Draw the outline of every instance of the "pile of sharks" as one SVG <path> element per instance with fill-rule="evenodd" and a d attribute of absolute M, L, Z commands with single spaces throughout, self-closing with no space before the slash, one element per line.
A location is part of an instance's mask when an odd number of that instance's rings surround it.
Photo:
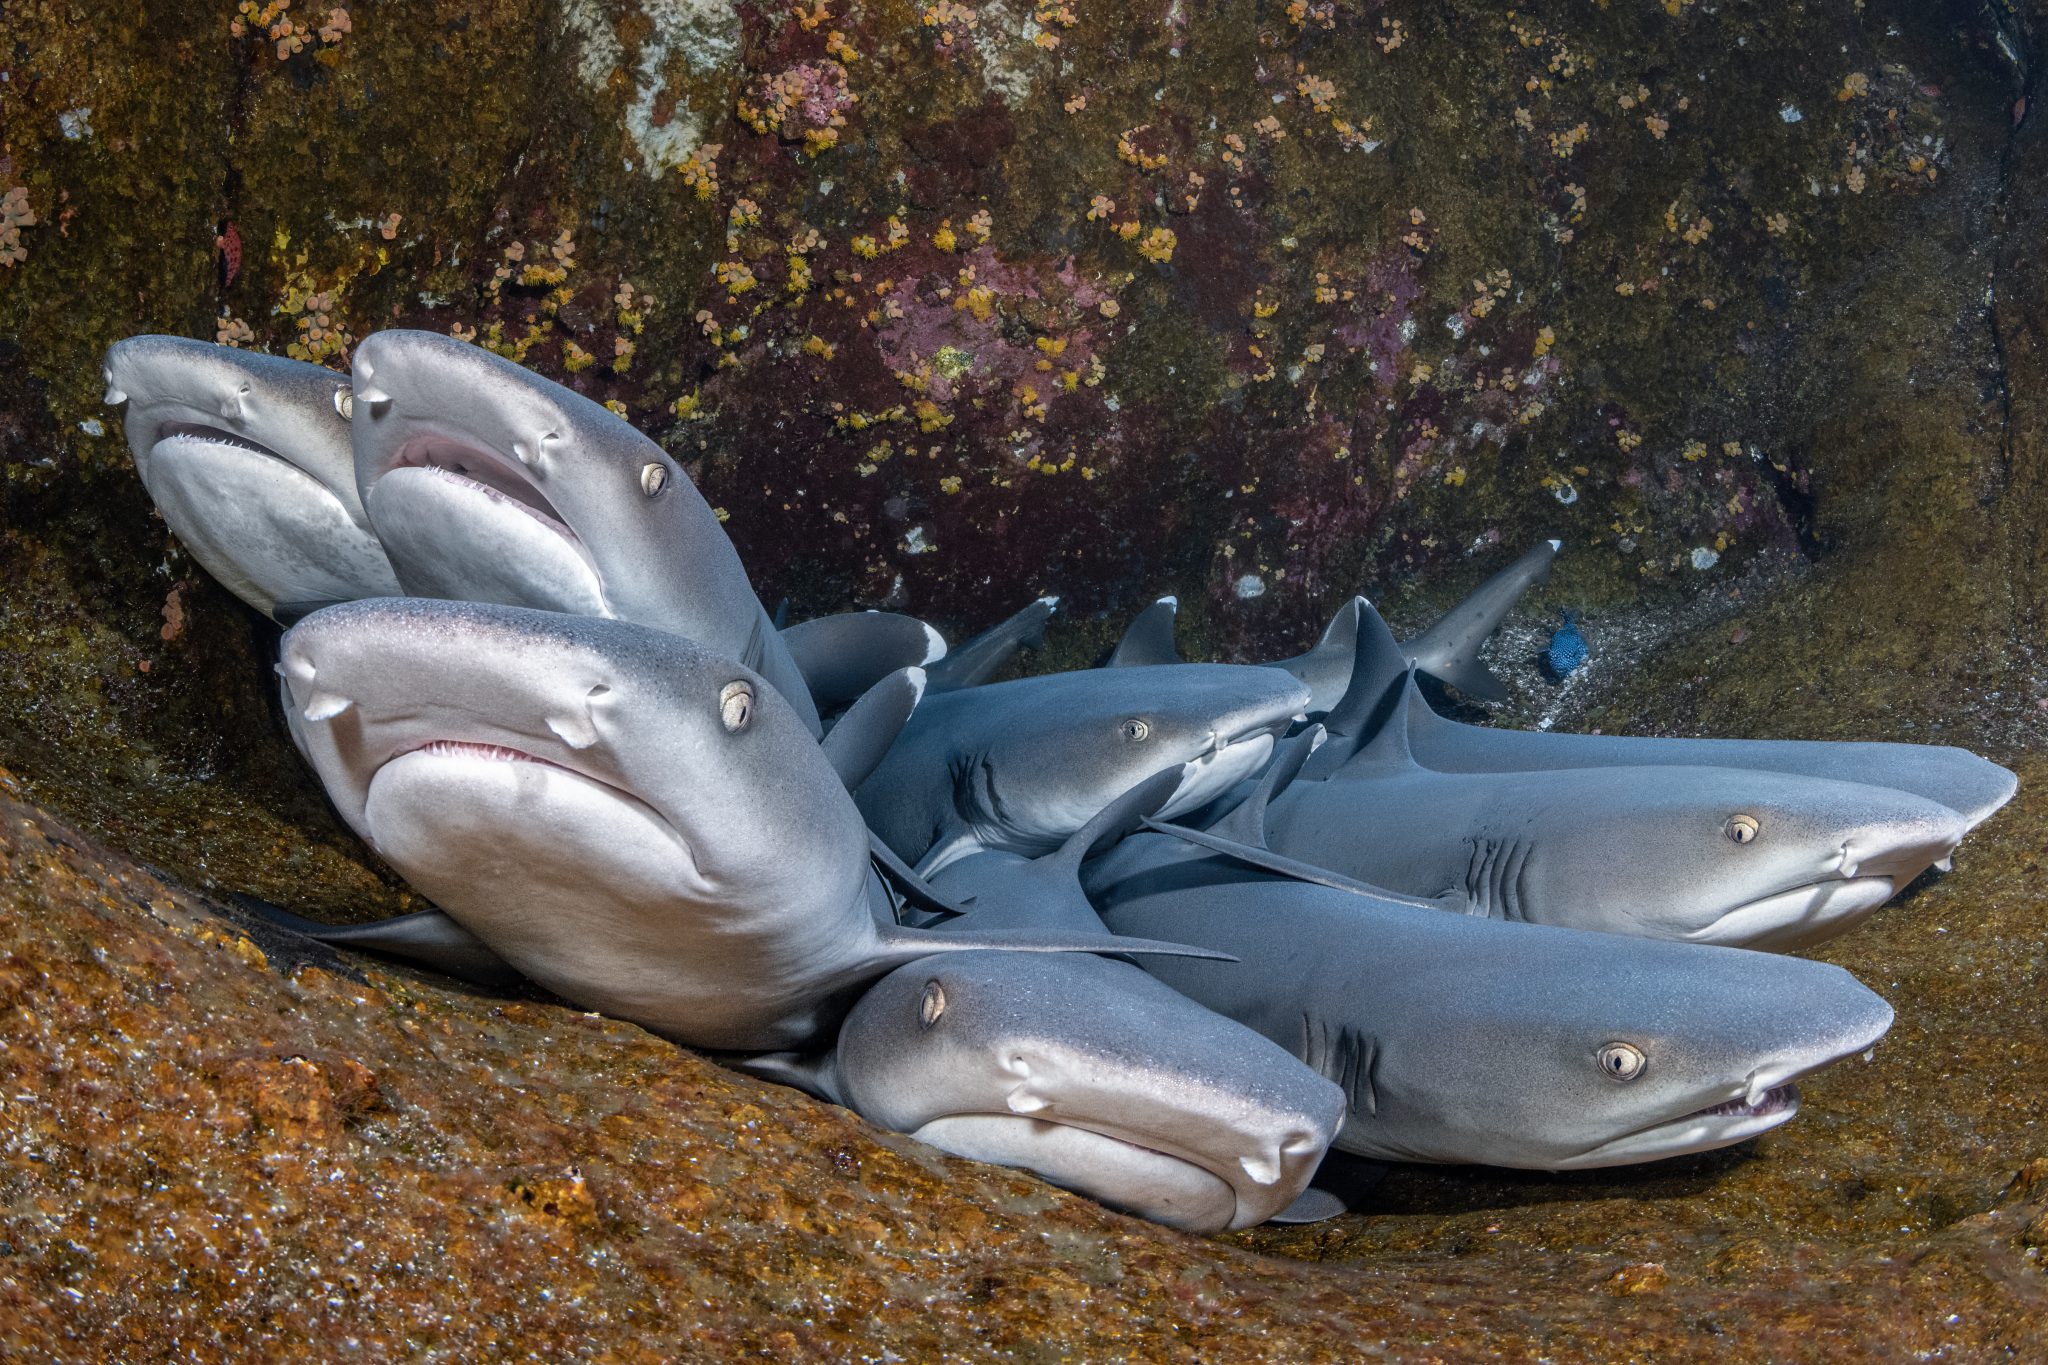
<path fill-rule="evenodd" d="M 1480 701 L 1503 695 L 1477 651 L 1560 548 L 1537 544 L 1417 640 L 1398 642 L 1365 598 L 1351 600 L 1306 654 L 1262 665 L 1182 661 L 1169 597 L 1144 610 L 1102 667 L 995 681 L 1058 606 L 1042 597 L 958 648 L 912 616 L 865 610 L 784 626 L 766 612 L 717 516 L 673 457 L 603 406 L 479 347 L 436 333 L 390 329 L 361 340 L 348 373 L 175 337 L 135 336 L 110 348 L 104 374 L 146 489 L 189 554 L 237 596 L 284 627 L 276 662 L 285 724 L 343 820 L 436 908 L 347 928 L 264 911 L 292 930 L 496 987 L 523 981 L 837 1103 L 948 1152 L 1023 1169 L 1158 1222 L 1200 1232 L 1327 1216 L 1344 1205 L 1312 1181 L 1329 1148 L 1373 1159 L 1563 1170 L 1639 1162 L 1738 1143 L 1794 1117 L 1800 1078 L 1874 1046 L 1893 1010 L 1841 968 L 1787 954 L 1848 932 L 2014 795 L 2013 774 L 1964 750 L 1938 746 L 1591 736 L 1470 725 L 1439 713 L 1418 681 L 1426 673 Z"/>

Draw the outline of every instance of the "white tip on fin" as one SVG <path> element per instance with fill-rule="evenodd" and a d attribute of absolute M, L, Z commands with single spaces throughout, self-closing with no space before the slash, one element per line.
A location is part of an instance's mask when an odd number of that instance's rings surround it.
<path fill-rule="evenodd" d="M 1177 609 L 1178 602 L 1177 595 L 1169 594 L 1156 599 L 1157 604 L 1171 607 Z"/>
<path fill-rule="evenodd" d="M 1558 539 L 1551 539 L 1548 542 L 1553 552 L 1560 551 L 1564 542 Z"/>
<path fill-rule="evenodd" d="M 1056 609 L 1061 599 L 1058 595 L 1051 595 L 1038 598 L 1037 603 L 1045 606 L 1050 609 Z"/>
<path fill-rule="evenodd" d="M 922 623 L 927 635 L 927 651 L 920 663 L 929 664 L 944 658 L 948 650 L 948 645 L 942 634 L 928 623 Z"/>

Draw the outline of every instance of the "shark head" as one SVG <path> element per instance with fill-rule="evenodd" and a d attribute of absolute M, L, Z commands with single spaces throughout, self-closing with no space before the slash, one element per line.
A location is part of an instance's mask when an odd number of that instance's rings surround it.
<path fill-rule="evenodd" d="M 926 794 L 951 826 L 933 844 L 929 820 L 905 857 L 931 856 L 930 872 L 981 847 L 1034 855 L 1054 849 L 1122 794 L 1158 773 L 1178 770 L 1183 782 L 1161 812 L 1162 819 L 1201 806 L 1262 766 L 1309 698 L 1309 688 L 1284 672 L 1259 667 L 1203 664 L 1084 670 L 992 684 L 931 699 L 907 727 L 896 751 L 860 791 L 863 807 L 893 844 L 897 841 L 885 808 L 912 792 Z"/>
<path fill-rule="evenodd" d="M 912 962 L 873 986 L 843 1024 L 836 1063 L 848 1104 L 871 1119 L 954 1154 L 1034 1170 L 1056 1184 L 1160 1222 L 1196 1231 L 1247 1227 L 1266 1220 L 1301 1193 L 1343 1118 L 1343 1095 L 1273 1043 L 1198 1006 L 1127 964 L 1098 958 L 968 952 Z"/>
<path fill-rule="evenodd" d="M 315 365 L 171 336 L 146 335 L 122 340 L 108 350 L 103 369 L 108 404 L 125 404 L 124 427 L 138 471 L 167 523 L 208 572 L 251 606 L 286 621 L 318 606 L 400 590 L 382 548 L 370 531 L 355 485 L 347 414 L 352 402 L 349 378 Z"/>
<path fill-rule="evenodd" d="M 1837 967 L 1801 958 L 1433 915 L 1440 927 L 1427 936 L 1373 935 L 1375 1016 L 1401 1025 L 1351 1040 L 1353 1057 L 1338 1073 L 1353 1097 L 1350 1128 L 1339 1144 L 1385 1157 L 1563 1170 L 1627 1164 L 1727 1146 L 1788 1122 L 1799 1106 L 1796 1079 L 1874 1046 L 1893 1020 L 1890 1006 Z"/>
<path fill-rule="evenodd" d="M 1461 779 L 1492 784 L 1498 804 L 1473 842 L 1462 891 L 1491 914 L 1698 943 L 1789 950 L 1830 940 L 1871 914 L 1920 873 L 1949 854 L 1967 831 L 1966 820 L 1950 808 L 1895 789 L 1751 770 L 1707 768 L 1613 768 Z"/>
<path fill-rule="evenodd" d="M 762 670 L 803 715 L 812 704 L 784 647 L 775 639 L 719 520 L 682 469 L 654 443 L 598 403 L 482 349 L 436 333 L 388 329 L 365 338 L 354 352 L 353 467 L 363 503 L 407 592 L 418 596 L 485 601 L 625 620 L 678 633 Z"/>
<path fill-rule="evenodd" d="M 677 1016 L 674 1001 L 714 998 L 742 971 L 769 1009 L 783 982 L 798 980 L 839 945 L 869 934 L 867 833 L 842 783 L 804 723 L 758 675 L 685 639 L 634 625 L 518 608 L 423 599 L 381 599 L 335 607 L 307 618 L 284 636 L 281 663 L 295 732 L 341 815 L 411 883 L 520 970 L 567 998 L 709 1046 L 781 1046 L 754 1028 L 736 991 L 729 1019 Z"/>

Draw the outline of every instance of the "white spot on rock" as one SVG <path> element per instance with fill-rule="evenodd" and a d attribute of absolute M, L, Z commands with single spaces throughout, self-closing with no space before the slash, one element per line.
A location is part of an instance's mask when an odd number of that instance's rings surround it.
<path fill-rule="evenodd" d="M 1692 567 L 1696 570 L 1705 570 L 1713 567 L 1718 562 L 1720 555 L 1715 551 L 1707 546 L 1696 547 L 1691 551 L 1690 560 Z"/>
<path fill-rule="evenodd" d="M 1245 574 L 1239 578 L 1234 586 L 1235 595 L 1240 600 L 1250 600 L 1261 596 L 1268 590 L 1264 580 L 1256 574 Z"/>
<path fill-rule="evenodd" d="M 653 111 L 666 87 L 665 70 L 672 53 L 681 52 L 692 76 L 704 76 L 737 61 L 742 29 L 735 8 L 715 0 L 641 0 L 640 9 L 653 26 L 629 71 L 634 96 L 625 114 L 625 132 L 639 154 L 641 172 L 657 179 L 687 159 L 704 141 L 707 116 L 721 115 L 726 111 L 698 109 L 677 101 L 666 123 L 655 125 Z M 607 89 L 612 71 L 625 65 L 626 55 L 600 0 L 569 0 L 562 8 L 562 26 L 579 47 L 577 73 L 584 86 L 595 95 Z"/>
<path fill-rule="evenodd" d="M 71 142 L 90 139 L 94 133 L 91 121 L 92 107 L 78 107 L 61 112 L 58 116 L 59 127 L 64 137 Z"/>

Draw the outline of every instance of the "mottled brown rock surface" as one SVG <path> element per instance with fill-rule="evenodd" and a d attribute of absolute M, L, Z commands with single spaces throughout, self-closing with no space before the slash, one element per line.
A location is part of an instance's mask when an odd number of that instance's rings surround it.
<path fill-rule="evenodd" d="M 2048 1330 L 2048 1061 L 2043 629 L 2048 626 L 2048 121 L 2034 108 L 2041 4 L 1628 0 L 1541 6 L 1334 0 L 1265 5 L 536 0 L 128 5 L 9 0 L 0 11 L 0 760 L 10 771 L 0 849 L 0 1355 L 70 1359 L 381 1357 L 1229 1359 L 1757 1359 L 2040 1358 Z M 1624 1175 L 1395 1171 L 1338 1223 L 1203 1242 L 1139 1226 L 1024 1180 L 945 1160 L 624 1028 L 536 1001 L 498 1002 L 239 933 L 200 898 L 241 889 L 334 919 L 392 912 L 409 897 L 334 821 L 277 728 L 267 667 L 275 633 L 211 584 L 154 519 L 96 384 L 102 349 L 137 330 L 222 338 L 344 365 L 355 337 L 390 324 L 458 331 L 610 403 L 691 465 L 769 597 L 807 613 L 897 603 L 966 631 L 1043 590 L 1067 599 L 1043 663 L 1085 660 L 1150 593 L 1177 590 L 1191 656 L 1291 649 L 1361 586 L 1410 629 L 1539 534 L 1568 540 L 1553 583 L 1492 653 L 1516 692 L 1504 718 L 1668 732 L 1944 739 L 2015 762 L 2027 786 L 1958 864 L 1828 953 L 1894 1002 L 1900 1022 L 1872 1059 L 1820 1077 L 1795 1123 L 1751 1146 Z M 1594 661 L 1561 690 L 1529 667 L 1561 603 L 1584 608 Z"/>

